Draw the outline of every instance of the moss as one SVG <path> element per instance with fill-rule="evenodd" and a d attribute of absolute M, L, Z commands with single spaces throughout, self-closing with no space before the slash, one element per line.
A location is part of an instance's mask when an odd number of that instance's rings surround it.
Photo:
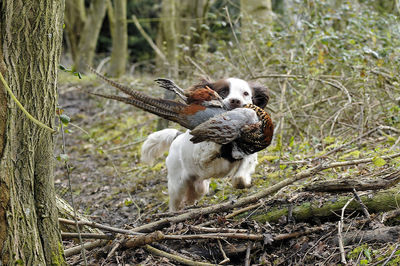
<path fill-rule="evenodd" d="M 65 259 L 64 256 L 64 250 L 62 245 L 60 241 L 58 244 L 58 253 L 52 252 L 51 261 L 52 259 L 52 265 L 66 265 Z"/>
<path fill-rule="evenodd" d="M 328 217 L 332 215 L 332 211 L 340 211 L 351 197 L 346 196 L 342 196 L 337 198 L 332 198 L 323 204 L 319 201 L 306 202 L 298 206 L 294 206 L 292 214 L 296 221 L 301 221 L 310 220 L 316 217 Z M 397 208 L 397 203 L 400 197 L 398 194 L 400 187 L 398 186 L 391 189 L 376 193 L 371 199 L 367 196 L 362 196 L 361 198 L 363 202 L 371 212 L 378 212 L 391 210 Z M 288 208 L 277 208 L 279 207 L 268 210 L 267 214 L 265 211 L 257 212 L 252 215 L 252 219 L 262 223 L 267 222 L 277 222 L 281 216 L 286 216 L 288 212 Z M 360 210 L 360 206 L 357 201 L 353 201 L 347 206 L 346 211 Z M 246 216 L 246 214 L 238 216 L 238 218 Z"/>

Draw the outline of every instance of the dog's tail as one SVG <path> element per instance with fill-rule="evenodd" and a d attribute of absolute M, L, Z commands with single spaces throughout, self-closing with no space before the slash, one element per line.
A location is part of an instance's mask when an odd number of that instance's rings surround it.
<path fill-rule="evenodd" d="M 165 130 L 158 131 L 149 135 L 142 146 L 141 151 L 141 162 L 152 165 L 155 159 L 159 157 L 165 152 L 167 151 L 176 137 L 182 133 L 175 129 L 163 129 Z"/>

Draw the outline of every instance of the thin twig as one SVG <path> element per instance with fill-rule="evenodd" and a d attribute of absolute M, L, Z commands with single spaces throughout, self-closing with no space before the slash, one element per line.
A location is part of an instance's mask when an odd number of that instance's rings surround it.
<path fill-rule="evenodd" d="M 88 239 L 106 239 L 110 240 L 115 238 L 114 237 L 113 235 L 100 234 L 94 233 L 81 233 L 79 234 L 77 233 L 61 232 L 62 239 L 64 240 L 68 239 L 79 238 L 79 235 L 83 240 L 83 238 Z"/>
<path fill-rule="evenodd" d="M 76 225 L 77 229 L 80 226 L 84 225 L 88 226 L 105 230 L 111 232 L 124 234 L 133 235 L 142 235 L 142 233 L 135 232 L 128 230 L 117 228 L 101 224 L 95 222 L 87 221 L 74 221 L 62 218 L 60 218 L 58 219 L 60 223 L 68 224 L 72 225 Z"/>
<path fill-rule="evenodd" d="M 234 211 L 231 213 L 225 216 L 226 219 L 228 219 L 238 215 L 242 213 L 259 207 L 262 206 L 263 203 L 260 202 L 252 205 L 250 205 L 245 207 Z"/>
<path fill-rule="evenodd" d="M 155 255 L 165 257 L 173 260 L 180 263 L 188 265 L 192 265 L 211 266 L 215 264 L 206 263 L 204 262 L 200 262 L 189 260 L 180 256 L 172 254 L 166 252 L 155 248 L 149 245 L 146 245 L 145 248 L 148 251 L 154 254 Z"/>
<path fill-rule="evenodd" d="M 371 217 L 366 206 L 365 205 L 362 201 L 358 194 L 357 193 L 356 189 L 354 187 L 353 189 L 353 193 L 354 197 L 360 205 L 363 212 L 367 219 L 370 219 Z"/>
<path fill-rule="evenodd" d="M 230 260 L 226 255 L 225 251 L 224 251 L 222 246 L 220 240 L 217 240 L 218 245 L 221 252 L 223 256 L 223 260 L 218 264 L 221 265 L 226 263 L 231 261 Z"/>
<path fill-rule="evenodd" d="M 0 79 L 4 86 L 6 90 L 10 95 L 13 100 L 17 105 L 20 109 L 28 118 L 30 120 L 34 123 L 40 127 L 45 129 L 49 131 L 54 134 L 54 133 L 58 132 L 57 131 L 49 127 L 35 118 L 26 110 L 13 93 L 12 91 L 5 80 L 1 72 L 0 73 Z"/>
<path fill-rule="evenodd" d="M 352 197 L 351 199 L 346 202 L 342 209 L 341 218 L 339 222 L 338 223 L 338 239 L 339 247 L 341 258 L 341 262 L 344 264 L 346 264 L 346 256 L 344 248 L 343 241 L 342 233 L 344 221 L 344 215 L 346 207 L 350 204 L 353 199 Z"/>
<path fill-rule="evenodd" d="M 390 261 L 396 252 L 398 248 L 399 244 L 396 244 L 396 245 L 390 256 L 388 257 L 382 265 L 383 266 L 387 265 Z"/>
<path fill-rule="evenodd" d="M 95 248 L 98 247 L 106 245 L 109 241 L 110 240 L 97 240 L 92 242 L 86 243 L 83 246 L 84 251 L 85 250 L 90 250 Z M 82 248 L 81 246 L 75 246 L 77 247 L 70 248 L 66 250 L 64 250 L 64 253 L 65 257 L 68 257 L 79 254 L 81 252 Z"/>
<path fill-rule="evenodd" d="M 133 14 L 132 19 L 135 25 L 139 31 L 145 39 L 153 49 L 156 53 L 164 62 L 168 63 L 168 62 L 165 55 L 162 52 L 153 41 L 151 37 L 147 34 L 140 24 L 140 23 L 135 15 L 134 16 Z"/>
<path fill-rule="evenodd" d="M 191 57 L 187 56 L 185 56 L 185 59 L 188 61 L 194 66 L 204 75 L 208 78 L 209 78 L 209 76 L 206 71 L 201 68 Z"/>
<path fill-rule="evenodd" d="M 247 245 L 245 260 L 245 266 L 250 266 L 250 258 L 251 246 L 251 242 L 248 242 Z"/>
<path fill-rule="evenodd" d="M 111 258 L 117 249 L 120 247 L 121 243 L 119 240 L 112 248 L 108 254 L 106 258 L 107 259 Z"/>
<path fill-rule="evenodd" d="M 247 240 L 260 241 L 264 240 L 264 236 L 260 234 L 235 233 L 208 233 L 210 234 L 206 234 L 184 235 L 164 235 L 164 239 L 169 240 L 182 240 L 203 239 L 226 239 L 224 238 L 238 239 Z"/>
<path fill-rule="evenodd" d="M 234 37 L 240 52 L 242 57 L 244 61 L 248 72 L 251 76 L 253 78 L 254 76 L 249 65 L 249 63 L 246 57 L 245 56 L 239 41 L 237 37 L 236 33 L 234 30 L 232 22 L 230 16 L 229 11 L 227 6 L 225 6 L 225 10 L 227 15 L 228 21 L 232 31 Z"/>
<path fill-rule="evenodd" d="M 197 226 L 189 225 L 189 229 L 195 231 L 205 232 L 212 233 L 248 233 L 249 231 L 245 229 L 241 229 L 225 228 L 216 228 Z"/>
<path fill-rule="evenodd" d="M 65 160 L 64 164 L 66 169 L 68 182 L 68 186 L 71 199 L 71 205 L 73 210 L 74 218 L 74 224 L 76 225 L 80 247 L 81 253 L 84 261 L 84 265 L 87 266 L 87 262 L 85 250 L 81 235 L 80 229 L 78 225 L 78 221 L 76 207 L 75 208 L 74 198 L 73 194 L 72 189 L 70 174 L 71 173 L 69 164 L 67 160 Z M 62 137 L 62 150 L 64 154 L 66 154 L 65 143 L 65 135 L 64 131 L 63 124 L 59 118 L 59 123 L 61 127 Z"/>

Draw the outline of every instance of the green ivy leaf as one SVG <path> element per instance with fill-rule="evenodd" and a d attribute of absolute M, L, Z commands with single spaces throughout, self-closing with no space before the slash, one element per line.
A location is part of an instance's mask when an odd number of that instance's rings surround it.
<path fill-rule="evenodd" d="M 372 258 L 371 257 L 370 250 L 368 249 L 364 249 L 364 254 L 366 257 L 369 262 Z"/>
<path fill-rule="evenodd" d="M 68 125 L 70 121 L 70 117 L 64 114 L 61 114 L 60 117 L 61 122 L 65 125 Z"/>
<path fill-rule="evenodd" d="M 69 160 L 69 156 L 66 154 L 61 154 L 59 155 L 55 158 L 59 161 L 62 161 L 67 162 Z"/>
<path fill-rule="evenodd" d="M 130 199 L 125 199 L 124 204 L 125 206 L 129 206 L 132 205 L 133 201 Z"/>

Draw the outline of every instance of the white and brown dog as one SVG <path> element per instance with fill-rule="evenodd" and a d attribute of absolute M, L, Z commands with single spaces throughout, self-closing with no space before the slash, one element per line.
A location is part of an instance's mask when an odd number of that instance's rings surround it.
<path fill-rule="evenodd" d="M 230 156 L 225 156 L 224 148 L 219 144 L 207 141 L 195 144 L 190 141 L 192 137 L 189 130 L 183 133 L 175 129 L 165 129 L 160 131 L 150 134 L 142 146 L 141 155 L 141 161 L 145 163 L 152 164 L 156 158 L 160 156 L 169 149 L 166 164 L 168 172 L 168 188 L 170 199 L 169 206 L 171 211 L 176 211 L 183 207 L 185 203 L 189 206 L 209 191 L 209 177 L 221 178 L 227 176 L 231 176 L 234 188 L 243 188 L 251 186 L 251 174 L 254 173 L 257 162 L 257 154 L 246 155 L 242 160 L 235 160 Z M 193 87 L 202 87 L 207 86 L 216 91 L 223 99 L 224 104 L 230 109 L 241 107 L 246 104 L 252 103 L 264 109 L 267 104 L 269 99 L 266 88 L 261 86 L 251 85 L 247 82 L 241 79 L 235 78 L 230 78 L 212 82 L 204 80 L 199 84 Z"/>

